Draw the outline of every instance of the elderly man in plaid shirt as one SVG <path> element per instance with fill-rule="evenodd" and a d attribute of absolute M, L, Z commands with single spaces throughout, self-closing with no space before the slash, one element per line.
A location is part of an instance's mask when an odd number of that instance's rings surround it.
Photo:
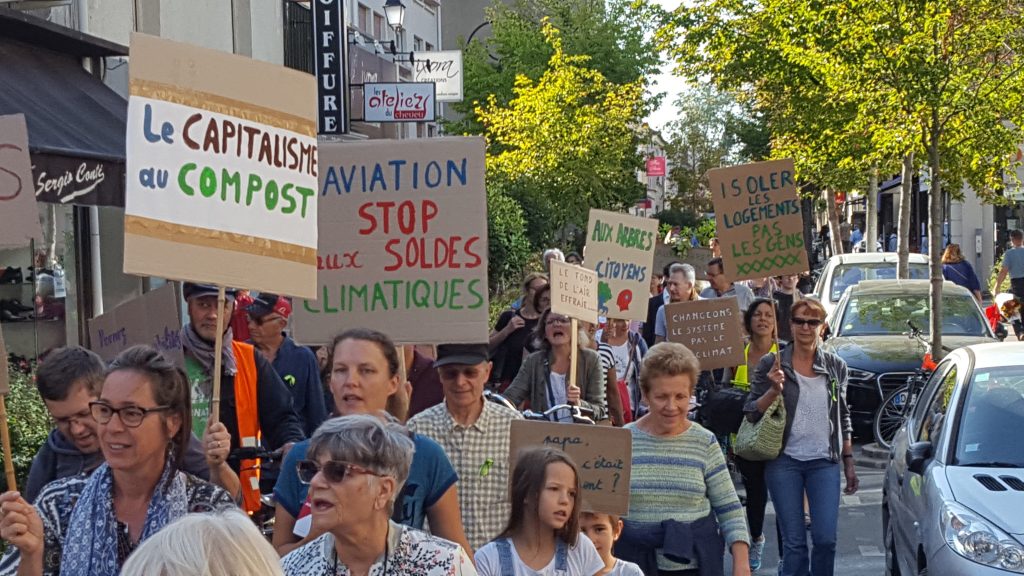
<path fill-rule="evenodd" d="M 444 393 L 445 401 L 418 414 L 406 423 L 409 429 L 432 439 L 443 447 L 457 472 L 460 508 L 469 543 L 476 550 L 494 538 L 504 529 L 511 511 L 508 493 L 510 422 L 523 417 L 518 412 L 485 400 L 483 390 L 489 379 L 492 366 L 488 359 L 487 343 L 439 345 L 434 366 L 438 370 Z"/>

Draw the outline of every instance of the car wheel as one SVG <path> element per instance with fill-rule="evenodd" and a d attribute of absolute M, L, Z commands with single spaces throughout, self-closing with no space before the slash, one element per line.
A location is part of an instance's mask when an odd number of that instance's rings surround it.
<path fill-rule="evenodd" d="M 887 505 L 883 509 L 883 527 L 885 542 L 885 558 L 886 576 L 900 576 L 901 574 L 896 554 L 894 531 Z"/>

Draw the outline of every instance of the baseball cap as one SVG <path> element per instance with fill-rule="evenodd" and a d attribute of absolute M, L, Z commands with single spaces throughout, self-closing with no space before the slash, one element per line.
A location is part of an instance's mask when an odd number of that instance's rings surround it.
<path fill-rule="evenodd" d="M 218 288 L 216 285 L 195 283 L 191 282 L 184 282 L 182 290 L 183 296 L 186 301 L 196 297 L 213 296 L 218 296 Z M 232 288 L 226 288 L 225 292 L 226 298 L 235 298 L 236 290 Z"/>
<path fill-rule="evenodd" d="M 444 344 L 437 347 L 437 358 L 433 365 L 436 368 L 443 366 L 452 364 L 469 365 L 476 365 L 488 360 L 488 344 Z"/>
<path fill-rule="evenodd" d="M 254 317 L 261 318 L 272 313 L 276 313 L 285 319 L 289 318 L 293 308 L 287 298 L 276 294 L 266 293 L 260 293 L 246 309 L 247 312 Z"/>

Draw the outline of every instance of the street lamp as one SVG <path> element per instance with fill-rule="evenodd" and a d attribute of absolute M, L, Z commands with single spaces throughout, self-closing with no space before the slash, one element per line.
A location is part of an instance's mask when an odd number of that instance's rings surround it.
<path fill-rule="evenodd" d="M 385 15 L 389 26 L 396 31 L 403 28 L 405 12 L 405 5 L 399 0 L 386 0 L 384 6 Z"/>

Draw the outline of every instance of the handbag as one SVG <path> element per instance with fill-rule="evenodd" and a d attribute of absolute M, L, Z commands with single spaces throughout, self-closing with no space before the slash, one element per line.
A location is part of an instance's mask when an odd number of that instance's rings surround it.
<path fill-rule="evenodd" d="M 780 394 L 771 404 L 758 422 L 752 423 L 745 417 L 741 423 L 734 448 L 734 453 L 747 460 L 754 461 L 763 461 L 772 460 L 778 457 L 782 449 L 786 420 L 786 411 Z"/>
<path fill-rule="evenodd" d="M 736 434 L 740 428 L 741 421 L 745 419 L 743 409 L 746 403 L 748 395 L 746 391 L 733 387 L 712 390 L 708 395 L 701 409 L 702 424 L 717 435 Z"/>

